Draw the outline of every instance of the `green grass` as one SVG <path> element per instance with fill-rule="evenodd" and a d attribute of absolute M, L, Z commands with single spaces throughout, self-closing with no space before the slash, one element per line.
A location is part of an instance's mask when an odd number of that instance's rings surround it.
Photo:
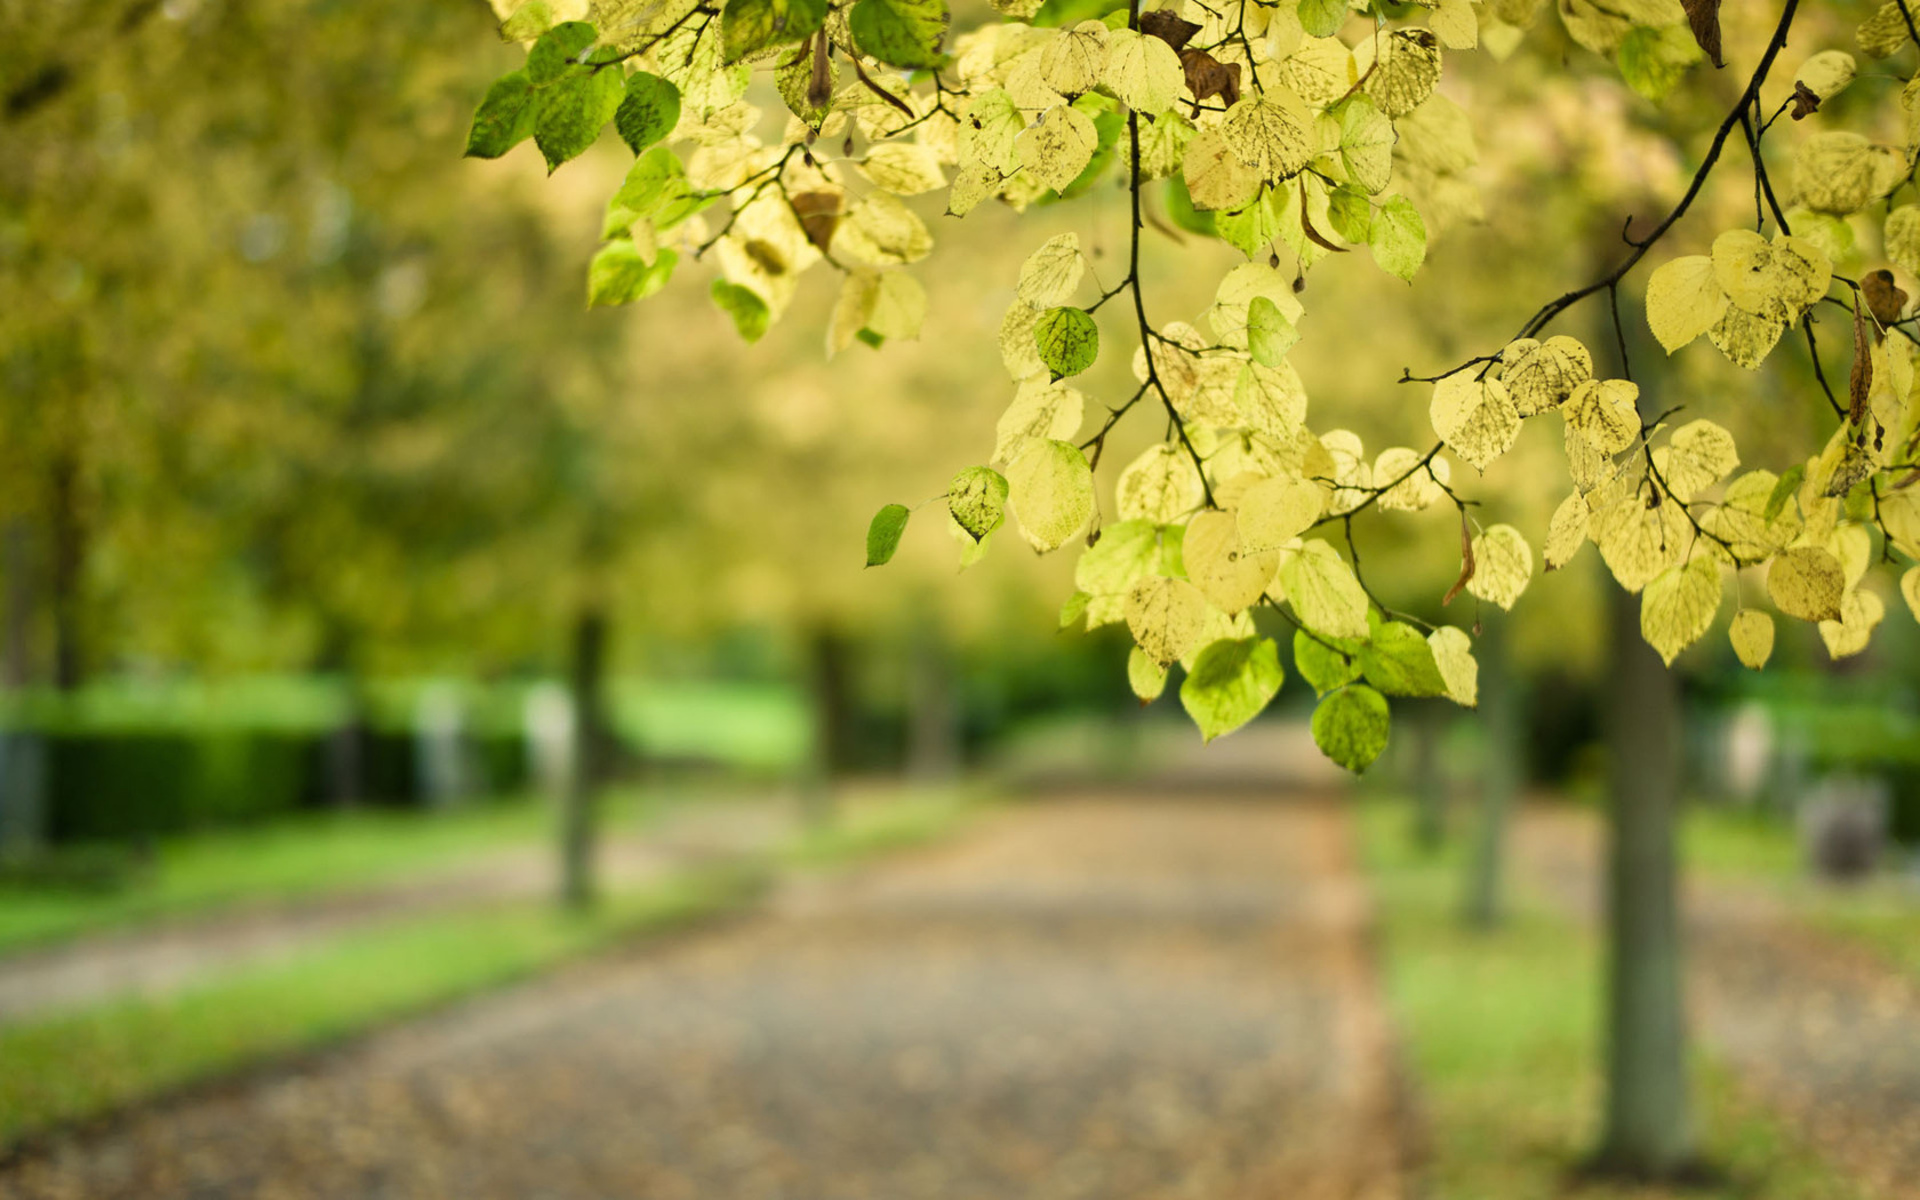
<path fill-rule="evenodd" d="M 249 829 L 175 836 L 159 842 L 152 863 L 139 869 L 125 886 L 108 890 L 12 887 L 0 890 L 0 955 L 101 931 L 239 907 L 274 904 L 380 887 L 517 845 L 543 845 L 550 836 L 554 817 L 546 804 L 522 799 L 486 802 L 440 812 L 363 810 L 299 817 Z M 605 811 L 608 823 L 641 821 L 667 803 L 659 795 L 620 791 L 608 798 Z"/>
<path fill-rule="evenodd" d="M 762 861 L 693 873 L 629 894 L 611 896 L 591 914 L 565 914 L 544 903 L 501 905 L 421 918 L 343 935 L 293 962 L 243 969 L 171 998 L 123 1001 L 0 1031 L 0 1146 L 49 1127 L 102 1114 L 173 1089 L 288 1054 L 316 1048 L 632 937 L 748 903 L 780 866 L 819 869 L 930 840 L 954 829 L 973 805 L 958 792 L 852 808 L 838 826 L 805 834 Z"/>
<path fill-rule="evenodd" d="M 1423 858 L 1410 846 L 1403 805 L 1382 800 L 1365 805 L 1361 815 L 1366 863 L 1382 921 L 1385 983 L 1414 1076 L 1431 1152 L 1428 1168 L 1432 1200 L 1530 1200 L 1563 1195 L 1589 1200 L 1665 1197 L 1666 1191 L 1578 1181 L 1574 1173 L 1598 1126 L 1599 961 L 1593 935 L 1522 897 L 1505 928 L 1490 934 L 1469 933 L 1457 924 L 1459 867 L 1452 854 Z M 1702 1062 L 1698 1098 L 1706 1153 L 1727 1174 L 1724 1185 L 1684 1194 L 1712 1200 L 1839 1200 L 1859 1194 L 1775 1123 L 1741 1100 L 1723 1074 Z"/>

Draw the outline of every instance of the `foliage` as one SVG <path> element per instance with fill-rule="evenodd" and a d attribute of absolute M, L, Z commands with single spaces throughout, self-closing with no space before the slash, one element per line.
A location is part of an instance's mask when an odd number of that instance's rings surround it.
<path fill-rule="evenodd" d="M 1547 570 L 1565 565 L 1590 541 L 1621 587 L 1641 595 L 1645 638 L 1669 661 L 1709 631 L 1734 580 L 1738 656 L 1758 667 L 1771 641 L 1739 580 L 1753 574 L 1780 615 L 1815 624 L 1835 658 L 1863 650 L 1886 605 L 1863 581 L 1874 560 L 1920 559 L 1920 414 L 1909 298 L 1886 266 L 1852 278 L 1834 269 L 1861 229 L 1878 232 L 1890 267 L 1920 271 L 1920 206 L 1911 204 L 1920 83 L 1853 105 L 1854 56 L 1825 47 L 1787 83 L 1774 72 L 1801 6 L 1786 0 L 1682 196 L 1597 279 L 1542 305 L 1509 341 L 1424 377 L 1434 445 L 1367 451 L 1353 432 L 1307 425 L 1307 388 L 1286 354 L 1311 326 L 1301 297 L 1309 270 L 1362 246 L 1386 277 L 1413 280 L 1444 217 L 1456 214 L 1477 149 L 1474 115 L 1437 89 L 1451 56 L 1479 48 L 1511 70 L 1523 53 L 1604 55 L 1614 85 L 1662 103 L 1682 97 L 1696 63 L 1740 54 L 1738 29 L 1724 39 L 1718 7 L 1653 0 L 1619 9 L 1510 3 L 1246 0 L 1221 9 L 1193 0 L 1165 9 L 995 0 L 999 18 L 954 35 L 941 0 L 778 6 L 766 0 L 586 0 L 567 22 L 547 0 L 503 11 L 508 36 L 530 42 L 525 77 L 577 81 L 624 74 L 629 95 L 677 91 L 680 116 L 663 143 L 640 156 L 608 208 L 602 253 L 662 275 L 713 252 L 727 281 L 783 316 L 807 270 L 824 264 L 844 277 L 829 319 L 829 347 L 917 336 L 927 304 L 908 267 L 930 254 L 933 235 L 906 198 L 943 190 L 954 217 L 993 199 L 1024 212 L 1119 182 L 1130 198 L 1126 274 L 1104 287 L 1072 233 L 1050 238 L 1023 264 L 998 345 L 1015 390 L 989 462 L 955 475 L 944 505 L 965 566 L 981 557 L 1008 513 L 1038 552 L 1086 541 L 1062 623 L 1126 624 L 1136 643 L 1128 674 L 1140 696 L 1157 695 L 1177 660 L 1204 701 L 1187 705 L 1210 737 L 1279 684 L 1278 663 L 1250 651 L 1260 609 L 1295 626 L 1296 670 L 1323 694 L 1313 728 L 1328 755 L 1360 771 L 1385 747 L 1389 695 L 1444 694 L 1471 705 L 1472 641 L 1390 608 L 1362 577 L 1354 518 L 1366 510 L 1458 509 L 1462 567 L 1442 606 L 1462 594 L 1509 609 L 1528 590 L 1541 540 Z M 1646 324 L 1670 355 L 1703 338 L 1735 365 L 1758 370 L 1798 330 L 1833 428 L 1772 468 L 1749 467 L 1723 423 L 1643 411 L 1619 297 L 1644 259 Z M 1456 459 L 1485 473 L 1513 449 L 1525 424 L 1557 417 L 1571 489 L 1543 531 L 1481 521 L 1454 482 Z M 1217 238 L 1244 254 L 1195 321 L 1150 322 L 1140 262 L 1144 231 L 1166 225 L 1147 205 L 1161 192 L 1171 226 Z M 1700 197 L 1736 131 L 1751 154 L 1754 227 L 1719 229 L 1708 254 L 1672 255 L 1662 245 Z M 1110 402 L 1090 435 L 1078 378 L 1103 357 L 1102 310 L 1120 300 L 1136 388 Z M 1168 435 L 1118 472 L 1110 522 L 1093 480 L 1111 432 L 1131 413 L 1164 419 Z M 1860 51 L 1885 60 L 1920 40 L 1903 0 L 1892 0 L 1857 31 Z M 1853 366 L 1843 394 L 1828 382 L 1813 318 L 1823 305 L 1851 322 Z M 511 74 L 482 102 L 473 137 L 490 152 L 519 129 L 500 110 L 522 95 Z M 1553 326 L 1583 301 L 1605 298 L 1614 328 L 1602 354 Z M 901 506 L 888 506 L 868 537 L 870 563 L 898 542 Z M 788 112 L 771 118 L 745 97 L 764 67 Z M 1777 189 L 1766 149 L 1791 140 L 1790 176 Z M 652 290 L 594 288 L 597 303 Z M 1901 591 L 1920 599 L 1920 568 L 1908 569 Z"/>

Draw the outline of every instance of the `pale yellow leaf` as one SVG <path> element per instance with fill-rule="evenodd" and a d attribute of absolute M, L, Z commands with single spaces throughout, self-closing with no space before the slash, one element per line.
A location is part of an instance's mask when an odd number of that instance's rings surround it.
<path fill-rule="evenodd" d="M 1743 609 L 1735 615 L 1729 629 L 1729 639 L 1739 661 L 1749 669 L 1761 670 L 1770 658 L 1774 643 L 1775 631 L 1772 619 L 1768 614 L 1755 609 Z"/>
<path fill-rule="evenodd" d="M 1680 652 L 1701 638 L 1711 626 L 1722 596 L 1722 582 L 1717 564 L 1709 558 L 1701 557 L 1683 565 L 1671 567 L 1649 582 L 1642 593 L 1640 623 L 1642 636 L 1669 665 Z"/>
<path fill-rule="evenodd" d="M 1077 288 L 1087 268 L 1077 233 L 1067 232 L 1051 238 L 1025 260 L 1020 270 L 1016 293 L 1021 300 L 1040 307 L 1048 308 L 1066 304 Z"/>
<path fill-rule="evenodd" d="M 1097 134 L 1091 119 L 1074 107 L 1062 104 L 1049 109 L 1017 138 L 1017 154 L 1021 167 L 1043 185 L 1057 191 L 1070 185 L 1088 165 L 1097 144 Z"/>
<path fill-rule="evenodd" d="M 1247 489 L 1240 499 L 1237 511 L 1239 538 L 1244 545 L 1255 551 L 1280 548 L 1307 531 L 1325 512 L 1327 493 L 1321 485 L 1301 479 L 1274 477 Z"/>
<path fill-rule="evenodd" d="M 1531 548 L 1521 533 L 1511 525 L 1493 525 L 1471 540 L 1476 569 L 1466 585 L 1470 594 L 1509 610 L 1529 584 L 1533 571 L 1533 560 Z"/>
<path fill-rule="evenodd" d="M 1435 384 L 1429 411 L 1432 427 L 1449 449 L 1482 471 L 1512 446 L 1519 433 L 1521 419 L 1503 382 L 1490 376 L 1476 380 L 1473 368 L 1445 376 Z"/>
<path fill-rule="evenodd" d="M 1368 636 L 1368 599 L 1353 571 L 1332 546 L 1322 540 L 1310 540 L 1295 550 L 1282 551 L 1278 577 L 1296 617 L 1309 628 L 1326 637 L 1360 639 Z"/>
<path fill-rule="evenodd" d="M 1071 440 L 1082 422 L 1084 411 L 1084 396 L 1063 382 L 1050 382 L 1043 373 L 1021 381 L 1012 402 L 997 423 L 993 462 L 1010 462 L 1024 452 L 1032 440 Z"/>
<path fill-rule="evenodd" d="M 1540 343 L 1532 339 L 1522 339 L 1511 344 L 1502 352 L 1503 380 L 1516 409 L 1523 418 L 1551 410 L 1566 402 L 1575 389 L 1593 377 L 1592 357 L 1582 343 L 1561 334 Z"/>
<path fill-rule="evenodd" d="M 1705 255 L 1691 255 L 1674 259 L 1657 268 L 1649 278 L 1646 296 L 1646 315 L 1652 332 L 1669 354 L 1711 330 L 1721 321 L 1729 302 L 1716 277 L 1713 259 Z"/>
<path fill-rule="evenodd" d="M 1590 380 L 1576 388 L 1562 409 L 1568 430 L 1577 434 L 1602 454 L 1611 455 L 1625 449 L 1637 439 L 1641 429 L 1637 406 L 1639 391 L 1637 385 L 1627 380 Z"/>
<path fill-rule="evenodd" d="M 1159 524 L 1171 524 L 1183 519 L 1204 502 L 1204 491 L 1200 475 L 1183 447 L 1169 443 L 1162 443 L 1148 449 L 1123 471 L 1116 484 L 1116 506 L 1122 519 L 1140 518 Z"/>
<path fill-rule="evenodd" d="M 1550 520 L 1544 551 L 1545 569 L 1551 571 L 1564 566 L 1582 547 L 1588 539 L 1590 513 L 1586 499 L 1576 490 L 1557 506 Z"/>
<path fill-rule="evenodd" d="M 1243 548 L 1233 513 L 1210 510 L 1196 514 L 1188 524 L 1181 551 L 1189 578 L 1214 606 L 1227 614 L 1237 613 L 1257 602 L 1273 578 L 1280 562 L 1278 549 L 1254 551 Z"/>
<path fill-rule="evenodd" d="M 1471 640 L 1463 630 L 1452 626 L 1441 626 L 1428 635 L 1427 640 L 1450 699 L 1464 707 L 1477 707 L 1477 663 L 1472 654 Z"/>
<path fill-rule="evenodd" d="M 1770 562 L 1767 580 L 1769 594 L 1777 608 L 1784 614 L 1806 621 L 1837 621 L 1842 615 L 1841 605 L 1845 587 L 1844 571 L 1839 561 L 1827 550 L 1816 547 L 1798 547 L 1779 554 Z"/>
<path fill-rule="evenodd" d="M 1863 590 L 1849 590 L 1843 597 L 1840 608 L 1840 620 L 1820 620 L 1818 628 L 1831 658 L 1838 659 L 1858 654 L 1868 646 L 1873 630 L 1885 616 L 1884 604 L 1874 592 Z"/>
<path fill-rule="evenodd" d="M 1208 602 L 1199 590 L 1184 580 L 1156 576 L 1139 580 L 1129 590 L 1125 606 L 1125 619 L 1138 647 L 1154 662 L 1162 665 L 1174 662 L 1198 643 L 1204 631 Z"/>

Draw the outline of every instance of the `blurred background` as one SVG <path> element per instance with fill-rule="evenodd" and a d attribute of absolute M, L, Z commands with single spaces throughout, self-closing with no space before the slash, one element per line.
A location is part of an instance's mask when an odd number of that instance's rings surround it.
<path fill-rule="evenodd" d="M 251 1129 L 257 1095 L 191 1089 L 442 1016 L 448 1003 L 609 953 L 640 935 L 872 870 L 925 877 L 1004 899 L 1038 876 L 1150 898 L 1170 854 L 1194 896 L 1242 884 L 1352 959 L 1247 952 L 1317 998 L 1290 1030 L 1374 1012 L 1379 1028 L 1274 1083 L 1273 1105 L 1364 1092 L 1339 1169 L 1304 1161 L 1270 1177 L 1185 1148 L 1236 1127 L 1202 1101 L 1244 1043 L 1180 1042 L 1189 1081 L 1125 1027 L 1101 1053 L 1147 1076 L 1163 1158 L 1049 1150 L 998 1177 L 999 1195 L 1615 1195 L 1574 1173 L 1600 1106 L 1596 908 L 1608 714 L 1633 701 L 1606 670 L 1621 649 L 1596 555 L 1536 579 L 1513 615 L 1440 609 L 1459 557 L 1450 511 L 1359 520 L 1373 586 L 1429 620 L 1482 621 L 1482 714 L 1397 705 L 1389 758 L 1357 786 L 1327 770 L 1303 731 L 1310 690 L 1291 679 L 1267 718 L 1204 752 L 1172 693 L 1143 709 L 1126 690 L 1124 632 L 1054 633 L 1072 566 L 1006 541 L 963 575 L 939 522 L 919 521 L 886 571 L 862 572 L 865 523 L 882 503 L 921 504 L 986 452 L 1012 390 L 991 347 L 1025 249 L 1072 228 L 1106 275 L 1121 273 L 1126 192 L 1105 186 L 1077 204 L 938 220 L 921 341 L 824 354 L 833 279 L 810 278 L 786 320 L 749 349 L 707 299 L 704 267 L 633 310 L 584 310 L 584 266 L 628 156 L 612 138 L 550 179 L 530 148 L 492 164 L 459 157 L 485 85 L 520 61 L 485 4 L 105 0 L 0 8 L 0 1147 L 0 1193 L 107 1194 L 195 1177 L 214 1194 L 263 1194 L 274 1165 L 142 1175 L 206 1103 Z M 1738 1196 L 1914 1196 L 1920 1156 L 1920 633 L 1881 579 L 1890 614 L 1865 653 L 1839 661 L 1795 622 L 1762 675 L 1741 670 L 1719 631 L 1676 664 L 1690 988 L 1710 1191 Z M 1537 302 L 1615 260 L 1622 216 L 1663 209 L 1693 168 L 1671 138 L 1717 121 L 1739 81 L 1707 75 L 1659 108 L 1547 51 L 1484 71 L 1462 58 L 1441 90 L 1475 113 L 1479 161 L 1418 164 L 1406 183 L 1442 234 L 1416 288 L 1340 261 L 1311 276 L 1298 364 L 1320 428 L 1349 426 L 1368 449 L 1428 445 L 1425 390 L 1392 381 L 1497 344 Z M 1664 363 L 1644 333 L 1632 347 L 1648 392 L 1733 428 L 1749 461 L 1777 469 L 1825 434 L 1804 357 L 1756 377 L 1702 352 Z M 1567 486 L 1554 431 L 1528 427 L 1484 513 L 1538 537 Z M 1197 316 L 1235 252 L 1193 234 L 1155 244 L 1146 279 L 1159 321 Z M 690 1167 L 614 1191 L 638 1195 L 840 1195 L 826 1186 L 707 1183 Z M 1697 249 L 1752 204 L 1741 177 L 1710 195 L 1673 252 Z M 980 1195 L 953 1164 L 874 1194 Z M 412 1125 L 355 1101 L 369 1131 L 430 1159 Z M 576 1194 L 552 1160 L 501 1194 Z M 1729 47 L 1763 41 L 1772 13 L 1727 14 Z M 1123 355 L 1086 377 L 1091 398 L 1125 398 Z M 701 1099 L 681 1097 L 655 1127 L 708 1128 Z M 387 1177 L 392 1194 L 483 1194 L 472 1187 Z M 1144 424 L 1104 456 L 1115 471 L 1161 432 Z M 146 1148 L 109 1172 L 103 1145 L 129 1135 Z M 949 1140 L 937 1105 L 918 1116 L 927 1139 Z M 1203 941 L 1222 918 L 1187 908 Z"/>

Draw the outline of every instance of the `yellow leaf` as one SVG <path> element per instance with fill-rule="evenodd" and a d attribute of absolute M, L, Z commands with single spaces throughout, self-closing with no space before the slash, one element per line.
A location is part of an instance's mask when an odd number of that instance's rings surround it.
<path fill-rule="evenodd" d="M 1182 554 L 1189 578 L 1215 607 L 1230 615 L 1257 603 L 1278 568 L 1278 549 L 1251 551 L 1242 547 L 1234 514 L 1210 509 L 1195 515 L 1189 523 L 1182 544 Z"/>
<path fill-rule="evenodd" d="M 944 187 L 947 183 L 937 155 L 930 147 L 914 143 L 884 142 L 871 148 L 866 159 L 861 164 L 861 169 L 875 185 L 897 195 L 917 195 Z"/>
<path fill-rule="evenodd" d="M 1162 443 L 1148 449 L 1123 471 L 1116 484 L 1116 506 L 1122 519 L 1144 519 L 1159 524 L 1173 524 L 1183 519 L 1204 502 L 1202 479 L 1184 448 L 1170 443 Z"/>
<path fill-rule="evenodd" d="M 1084 398 L 1079 391 L 1061 382 L 1049 382 L 1045 375 L 1034 375 L 1020 383 L 1013 401 L 997 423 L 993 462 L 1010 462 L 1021 455 L 1033 440 L 1071 440 L 1083 420 Z"/>
<path fill-rule="evenodd" d="M 1534 569 L 1531 548 L 1519 531 L 1510 525 L 1493 525 L 1472 540 L 1475 570 L 1467 585 L 1470 594 L 1509 610 L 1529 584 Z"/>
<path fill-rule="evenodd" d="M 1031 442 L 1005 473 L 1022 534 L 1035 550 L 1044 554 L 1062 545 L 1085 525 L 1093 510 L 1093 479 L 1084 454 L 1075 446 L 1064 441 L 1044 440 Z"/>
<path fill-rule="evenodd" d="M 1442 377 L 1435 385 L 1430 407 L 1430 420 L 1435 431 L 1448 448 L 1482 471 L 1512 446 L 1519 433 L 1520 419 L 1504 383 L 1490 376 L 1476 380 L 1473 368 Z"/>
<path fill-rule="evenodd" d="M 1126 622 L 1138 646 L 1153 662 L 1164 665 L 1175 661 L 1199 642 L 1205 627 L 1207 604 L 1202 592 L 1184 580 L 1156 576 L 1137 581 L 1128 592 L 1125 608 Z"/>
<path fill-rule="evenodd" d="M 1240 499 L 1237 512 L 1239 538 L 1243 545 L 1254 551 L 1278 549 L 1305 533 L 1324 513 L 1328 494 L 1321 485 L 1296 478 L 1274 477 L 1247 489 Z"/>
<path fill-rule="evenodd" d="M 1640 623 L 1643 637 L 1669 665 L 1680 652 L 1703 636 L 1710 627 L 1721 600 L 1722 582 L 1717 564 L 1709 558 L 1702 557 L 1685 564 L 1669 568 L 1647 584 L 1643 592 Z"/>
<path fill-rule="evenodd" d="M 1545 569 L 1551 571 L 1565 565 L 1587 541 L 1590 515 L 1586 499 L 1576 490 L 1557 506 L 1550 520 L 1544 552 Z"/>
<path fill-rule="evenodd" d="M 1441 75 L 1441 53 L 1438 39 L 1431 30 L 1414 28 L 1386 32 L 1378 31 L 1355 47 L 1356 65 L 1365 81 L 1363 89 L 1389 117 L 1397 118 L 1413 111 L 1432 95 Z"/>
<path fill-rule="evenodd" d="M 1529 339 L 1514 341 L 1502 352 L 1503 380 L 1519 414 L 1526 417 L 1548 411 L 1566 402 L 1575 389 L 1592 378 L 1592 359 L 1586 348 L 1575 339 L 1562 335 L 1550 338 L 1544 343 Z"/>
<path fill-rule="evenodd" d="M 1608 568 L 1626 591 L 1637 593 L 1684 554 L 1694 534 L 1677 501 L 1658 492 L 1648 480 L 1635 484 L 1592 504 L 1591 534 Z"/>
<path fill-rule="evenodd" d="M 1047 309 L 1016 300 L 1003 318 L 999 333 L 999 347 L 1004 364 L 1010 376 L 1016 380 L 1023 380 L 1033 375 L 1046 372 L 1046 367 L 1039 355 L 1034 330 Z"/>
<path fill-rule="evenodd" d="M 1222 131 L 1216 127 L 1201 128 L 1188 144 L 1182 164 L 1182 173 L 1195 209 L 1203 211 L 1230 211 L 1242 209 L 1260 195 L 1261 177 L 1230 148 Z"/>
<path fill-rule="evenodd" d="M 932 249 L 932 237 L 918 216 L 896 197 L 884 191 L 875 191 L 854 205 L 835 230 L 832 245 L 835 257 L 871 266 L 886 266 L 914 262 L 926 256 Z"/>
<path fill-rule="evenodd" d="M 1041 77 L 1048 87 L 1065 96 L 1074 97 L 1093 89 L 1100 80 L 1106 67 L 1109 30 L 1098 20 L 1086 20 L 1068 30 L 1062 30 L 1041 50 L 1040 65 Z"/>
<path fill-rule="evenodd" d="M 1713 259 L 1705 255 L 1690 255 L 1671 260 L 1655 270 L 1649 278 L 1646 296 L 1646 313 L 1650 329 L 1669 354 L 1714 328 L 1724 315 L 1729 302 L 1716 277 Z"/>
<path fill-rule="evenodd" d="M 1787 547 L 1800 535 L 1802 528 L 1801 514 L 1791 498 L 1768 520 L 1767 511 L 1777 480 L 1774 473 L 1762 469 L 1746 472 L 1728 486 L 1719 505 L 1709 510 L 1702 519 L 1703 526 L 1728 544 L 1733 557 L 1741 563 L 1756 563 Z"/>
<path fill-rule="evenodd" d="M 1683 426 L 1672 434 L 1668 446 L 1656 452 L 1656 466 L 1669 491 L 1682 502 L 1690 502 L 1702 491 L 1723 479 L 1739 465 L 1739 456 L 1733 438 L 1723 427 L 1709 420 L 1698 419 Z"/>
<path fill-rule="evenodd" d="M 1785 551 L 1773 559 L 1768 570 L 1767 583 L 1769 594 L 1777 608 L 1787 615 L 1809 621 L 1836 621 L 1841 618 L 1845 579 L 1842 565 L 1829 551 L 1815 547 L 1800 547 Z"/>
<path fill-rule="evenodd" d="M 1309 628 L 1326 637 L 1360 639 L 1368 636 L 1368 599 L 1354 572 L 1326 541 L 1314 540 L 1303 543 L 1298 549 L 1282 552 L 1278 577 L 1296 617 Z"/>
<path fill-rule="evenodd" d="M 1049 308 L 1066 304 L 1077 288 L 1085 272 L 1086 264 L 1080 249 L 1078 235 L 1069 231 L 1051 238 L 1025 260 L 1020 270 L 1016 292 L 1021 300 L 1040 307 Z"/>
<path fill-rule="evenodd" d="M 1427 640 L 1442 678 L 1446 685 L 1448 697 L 1461 706 L 1477 707 L 1477 662 L 1472 655 L 1471 641 L 1465 632 L 1453 626 L 1441 626 L 1431 633 Z"/>
<path fill-rule="evenodd" d="M 1092 120 L 1073 106 L 1061 104 L 1049 109 L 1017 138 L 1017 154 L 1021 166 L 1046 187 L 1056 190 L 1064 189 L 1078 177 L 1090 161 L 1098 140 Z"/>
<path fill-rule="evenodd" d="M 1772 618 L 1767 614 L 1755 609 L 1744 609 L 1737 613 L 1729 627 L 1729 638 L 1736 655 L 1743 665 L 1754 670 L 1762 669 L 1771 656 L 1775 633 Z"/>
<path fill-rule="evenodd" d="M 1639 392 L 1637 385 L 1627 380 L 1590 380 L 1576 388 L 1562 410 L 1568 428 L 1605 456 L 1615 454 L 1633 444 L 1640 434 L 1641 428 L 1637 407 Z"/>
<path fill-rule="evenodd" d="M 1821 620 L 1818 629 L 1832 659 L 1838 659 L 1858 654 L 1867 647 L 1873 630 L 1885 616 L 1884 604 L 1875 593 L 1863 590 L 1849 590 L 1842 599 L 1839 620 Z"/>
<path fill-rule="evenodd" d="M 1920 275 L 1920 205 L 1908 204 L 1894 209 L 1886 218 L 1883 233 L 1883 245 L 1890 260 L 1911 274 Z"/>
<path fill-rule="evenodd" d="M 1900 585 L 1901 593 L 1916 620 L 1920 622 L 1920 565 L 1906 571 L 1901 578 Z"/>
<path fill-rule="evenodd" d="M 1825 253 L 1805 240 L 1782 235 L 1769 244 L 1761 235 L 1749 230 L 1731 230 L 1716 237 L 1712 255 L 1716 280 L 1735 308 L 1772 322 L 1791 323 L 1828 291 L 1832 270 Z"/>
<path fill-rule="evenodd" d="M 1313 157 L 1315 146 L 1313 115 L 1304 102 L 1288 88 L 1273 85 L 1261 93 L 1238 101 L 1227 112 L 1219 129 L 1227 149 L 1259 180 L 1277 182 L 1298 174 Z"/>
<path fill-rule="evenodd" d="M 1843 216 L 1858 211 L 1903 181 L 1906 171 L 1904 155 L 1890 146 L 1876 145 L 1862 135 L 1847 131 L 1830 131 L 1813 135 L 1800 144 L 1794 157 L 1793 188 L 1797 203 L 1811 210 Z"/>
<path fill-rule="evenodd" d="M 1844 90 L 1855 78 L 1857 67 L 1853 56 L 1841 50 L 1828 50 L 1811 55 L 1796 72 L 1796 82 L 1804 84 L 1820 99 L 1824 101 Z"/>
<path fill-rule="evenodd" d="M 1777 343 L 1786 326 L 1784 322 L 1752 314 L 1729 303 L 1719 321 L 1708 331 L 1710 340 L 1731 362 L 1750 370 L 1757 369 Z"/>
<path fill-rule="evenodd" d="M 1421 511 L 1446 495 L 1443 485 L 1450 483 L 1450 468 L 1447 460 L 1436 455 L 1429 463 L 1421 464 L 1422 453 L 1408 447 L 1394 447 L 1381 452 L 1374 462 L 1372 476 L 1377 486 L 1387 488 L 1377 503 L 1383 510 L 1404 511 Z"/>
<path fill-rule="evenodd" d="M 1175 105 L 1185 87 L 1184 72 L 1178 56 L 1165 40 L 1124 28 L 1113 31 L 1109 36 L 1104 74 L 1105 83 L 1124 104 L 1145 116 L 1157 118 Z"/>

